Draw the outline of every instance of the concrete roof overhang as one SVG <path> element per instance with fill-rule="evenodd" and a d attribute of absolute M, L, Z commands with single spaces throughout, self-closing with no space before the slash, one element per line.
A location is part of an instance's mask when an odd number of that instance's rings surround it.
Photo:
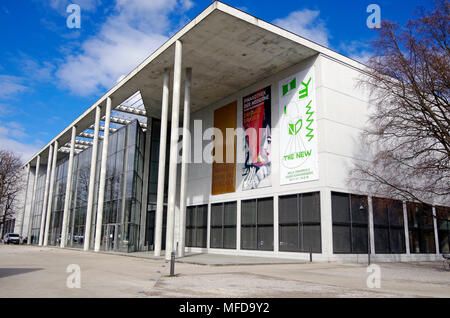
<path fill-rule="evenodd" d="M 111 97 L 113 109 L 139 90 L 148 116 L 160 118 L 163 76 L 165 68 L 172 69 L 174 58 L 174 44 L 178 39 L 183 43 L 182 54 L 182 67 L 192 67 L 191 108 L 193 112 L 209 105 L 241 89 L 249 86 L 317 54 L 323 54 L 359 69 L 364 69 L 363 65 L 309 40 L 252 16 L 237 9 L 216 1 L 172 37 L 111 89 L 63 131 L 31 158 L 26 164 L 36 161 L 37 154 L 41 154 L 41 165 L 46 163 L 49 145 L 57 139 L 62 146 L 70 141 L 71 127 L 75 124 L 79 133 L 94 123 L 96 106 L 105 104 L 107 97 Z M 180 106 L 182 110 L 183 90 L 182 86 Z M 105 107 L 102 107 L 101 117 L 105 115 Z M 182 72 L 182 84 L 184 81 L 184 72 Z"/>

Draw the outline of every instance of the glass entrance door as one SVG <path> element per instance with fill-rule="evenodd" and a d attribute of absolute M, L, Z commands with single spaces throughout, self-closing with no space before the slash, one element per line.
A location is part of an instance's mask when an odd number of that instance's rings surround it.
<path fill-rule="evenodd" d="M 148 246 L 148 250 L 153 251 L 154 249 L 155 226 L 156 224 L 156 211 L 154 210 L 149 210 L 151 211 L 147 211 L 146 234 L 146 245 Z M 161 242 L 161 250 L 165 250 L 166 235 L 167 213 L 167 208 L 168 207 L 164 206 L 163 215 L 162 235 Z"/>
<path fill-rule="evenodd" d="M 107 225 L 106 226 L 106 230 L 104 238 L 105 242 L 104 241 L 104 246 L 105 250 L 110 251 L 116 251 L 118 246 L 117 244 L 118 234 L 118 225 L 116 224 L 109 224 Z"/>

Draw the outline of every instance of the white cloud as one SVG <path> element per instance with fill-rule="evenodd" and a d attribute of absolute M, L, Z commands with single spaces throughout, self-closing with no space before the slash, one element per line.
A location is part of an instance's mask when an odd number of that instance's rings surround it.
<path fill-rule="evenodd" d="M 347 56 L 364 64 L 368 64 L 367 63 L 372 56 L 374 52 L 371 52 L 369 43 L 366 41 L 362 41 L 354 40 L 348 43 L 341 43 L 339 47 L 342 52 Z"/>
<path fill-rule="evenodd" d="M 361 52 L 349 55 L 349 57 L 363 64 L 368 64 L 368 63 L 370 59 L 373 55 L 372 52 L 366 51 L 361 51 Z"/>
<path fill-rule="evenodd" d="M 0 122 L 0 148 L 3 150 L 8 150 L 16 153 L 21 156 L 22 160 L 26 160 L 28 159 L 41 148 L 43 144 L 42 141 L 37 140 L 33 143 L 24 143 L 19 140 L 28 136 L 25 131 L 24 127 L 20 123 L 14 122 Z"/>
<path fill-rule="evenodd" d="M 80 95 L 87 95 L 111 88 L 120 76 L 128 73 L 168 39 L 167 35 L 171 25 L 169 15 L 173 13 L 180 14 L 191 7 L 193 3 L 189 0 L 178 1 L 174 0 L 134 0 L 130 1 L 122 0 L 116 0 L 113 14 L 109 16 L 101 27 L 99 33 L 82 43 L 80 53 L 69 54 L 56 73 L 61 82 L 61 85 Z"/>
<path fill-rule="evenodd" d="M 0 104 L 0 117 L 6 117 L 12 114 L 13 113 L 10 105 L 9 104 L 1 103 Z"/>
<path fill-rule="evenodd" d="M 320 12 L 321 11 L 315 10 L 304 9 L 304 10 L 295 11 L 290 13 L 287 17 L 274 20 L 273 23 L 281 27 L 298 35 L 308 39 L 325 46 L 328 46 L 329 42 L 330 35 L 328 29 L 327 29 L 323 20 L 319 18 Z"/>
<path fill-rule="evenodd" d="M 22 54 L 22 58 L 17 62 L 20 64 L 23 74 L 32 74 L 34 75 L 28 79 L 32 79 L 34 81 L 50 81 L 53 77 L 53 73 L 55 66 L 50 63 L 45 61 L 41 63 L 26 55 Z"/>
<path fill-rule="evenodd" d="M 11 98 L 15 97 L 16 94 L 24 92 L 27 88 L 27 87 L 23 85 L 23 83 L 24 79 L 16 76 L 8 75 L 4 75 L 0 74 L 0 98 Z"/>

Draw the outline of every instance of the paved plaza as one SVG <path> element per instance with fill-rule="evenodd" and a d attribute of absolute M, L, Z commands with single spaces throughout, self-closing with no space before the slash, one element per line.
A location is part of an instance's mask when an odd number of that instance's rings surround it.
<path fill-rule="evenodd" d="M 0 245 L 0 297 L 227 297 L 403 297 L 450 297 L 450 270 L 445 271 L 440 262 L 388 263 L 379 263 L 381 276 L 380 288 L 369 288 L 367 282 L 371 272 L 367 272 L 367 265 L 361 264 L 291 262 L 287 260 L 276 262 L 269 259 L 247 258 L 234 258 L 224 266 L 219 265 L 225 261 L 224 256 L 204 255 L 191 255 L 176 263 L 176 277 L 169 277 L 169 264 L 163 259 L 138 254 L 133 257 L 123 255 L 86 252 L 76 250 L 30 246 Z M 67 268 L 73 270 L 74 266 L 80 269 L 80 288 L 68 288 L 75 272 L 66 272 Z M 203 262 L 211 265 L 199 265 Z"/>

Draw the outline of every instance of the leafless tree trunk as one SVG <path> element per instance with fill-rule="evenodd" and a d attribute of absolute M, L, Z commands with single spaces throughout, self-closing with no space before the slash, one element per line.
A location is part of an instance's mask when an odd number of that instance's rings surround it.
<path fill-rule="evenodd" d="M 371 93 L 371 103 L 373 110 L 370 115 L 370 125 L 362 137 L 362 141 L 369 150 L 367 162 L 356 164 L 350 175 L 350 183 L 373 193 L 425 203 L 437 203 L 450 205 L 450 111 L 449 101 L 450 81 L 450 55 L 449 38 L 450 2 L 446 0 L 438 0 L 431 11 L 418 9 L 415 20 L 410 20 L 403 28 L 392 22 L 384 21 L 377 38 L 372 44 L 374 56 L 370 59 L 368 72 L 361 78 L 360 84 L 369 89 Z"/>
<path fill-rule="evenodd" d="M 13 217 L 16 209 L 17 199 L 18 193 L 24 189 L 24 181 L 22 173 L 22 162 L 19 156 L 10 151 L 0 150 L 0 209 L 2 216 L 0 220 L 0 226 L 2 226 L 2 237 L 5 235 L 4 230 L 5 230 L 4 226 L 7 219 Z"/>

